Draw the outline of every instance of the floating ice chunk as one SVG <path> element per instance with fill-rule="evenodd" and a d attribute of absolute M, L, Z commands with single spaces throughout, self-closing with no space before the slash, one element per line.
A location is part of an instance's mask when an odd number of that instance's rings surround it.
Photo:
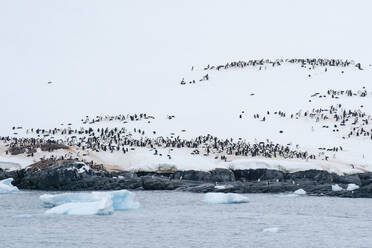
<path fill-rule="evenodd" d="M 359 187 L 359 186 L 355 184 L 348 184 L 347 189 L 347 191 L 352 191 L 360 188 Z"/>
<path fill-rule="evenodd" d="M 16 215 L 12 217 L 14 218 L 18 218 L 22 219 L 27 218 L 32 218 L 32 215 L 28 214 L 23 214 L 19 215 Z"/>
<path fill-rule="evenodd" d="M 51 214 L 76 215 L 93 215 L 91 214 L 103 215 L 112 214 L 116 210 L 127 210 L 139 208 L 139 203 L 134 200 L 135 194 L 126 190 L 119 190 L 121 191 L 102 192 L 80 193 L 67 193 L 54 195 L 46 194 L 40 196 L 41 206 L 52 209 L 46 211 L 46 213 Z"/>
<path fill-rule="evenodd" d="M 337 184 L 333 185 L 332 186 L 332 191 L 337 191 L 335 192 L 340 191 L 345 190 Z"/>
<path fill-rule="evenodd" d="M 302 189 L 299 189 L 295 191 L 294 194 L 299 195 L 306 195 L 306 191 Z"/>
<path fill-rule="evenodd" d="M 0 182 L 0 194 L 2 194 L 18 192 L 20 190 L 17 187 L 12 185 L 11 183 L 13 180 L 13 178 L 10 178 L 2 180 Z"/>
<path fill-rule="evenodd" d="M 93 199 L 93 195 L 90 193 L 65 193 L 61 194 L 57 194 L 55 195 L 49 194 L 44 194 L 40 196 L 40 205 L 46 208 L 50 208 L 64 204 L 74 202 L 84 202 L 95 201 L 99 199 Z"/>
<path fill-rule="evenodd" d="M 263 232 L 277 233 L 279 230 L 279 228 L 275 227 L 271 227 L 273 228 L 267 228 L 263 229 Z"/>
<path fill-rule="evenodd" d="M 105 197 L 108 193 L 113 203 L 113 209 L 116 210 L 125 210 L 136 209 L 140 207 L 140 206 L 139 202 L 135 201 L 135 193 L 125 190 L 119 190 L 121 191 L 103 192 L 92 192 L 92 193 L 96 198 L 100 198 Z"/>
<path fill-rule="evenodd" d="M 109 197 L 106 197 L 102 199 L 97 201 L 87 202 L 72 202 L 63 204 L 52 208 L 47 210 L 45 214 L 49 214 L 72 215 L 108 215 L 113 214 L 114 210 L 113 208 L 112 201 Z"/>
<path fill-rule="evenodd" d="M 230 204 L 243 203 L 247 203 L 249 202 L 247 197 L 238 194 L 232 193 L 206 193 L 203 200 L 204 202 L 214 204 Z"/>

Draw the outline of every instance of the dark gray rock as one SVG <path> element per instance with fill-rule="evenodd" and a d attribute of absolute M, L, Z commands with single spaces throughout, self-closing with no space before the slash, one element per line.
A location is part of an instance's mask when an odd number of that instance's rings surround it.
<path fill-rule="evenodd" d="M 359 178 L 361 182 L 361 184 L 359 184 L 363 186 L 367 185 L 372 184 L 372 173 L 360 173 L 362 174 L 358 174 Z"/>
<path fill-rule="evenodd" d="M 234 170 L 233 172 L 236 179 L 236 180 L 243 181 L 259 181 L 257 180 L 263 181 L 267 180 L 272 181 L 281 181 L 285 179 L 284 173 L 280 171 L 276 170 L 262 169 L 249 169 L 247 170 Z"/>
<path fill-rule="evenodd" d="M 142 186 L 144 190 L 173 190 L 178 188 L 182 186 L 182 184 L 180 181 L 172 180 L 168 179 L 170 178 L 165 178 L 153 176 L 146 176 L 142 177 Z"/>
<path fill-rule="evenodd" d="M 231 182 L 235 181 L 235 177 L 234 174 L 231 170 L 225 169 L 216 169 L 211 171 L 210 170 L 211 176 L 211 181 L 214 182 Z"/>
<path fill-rule="evenodd" d="M 185 190 L 186 191 L 197 193 L 205 193 L 214 191 L 215 187 L 215 185 L 211 183 L 207 183 L 203 184 L 196 186 L 187 187 Z"/>
<path fill-rule="evenodd" d="M 173 190 L 204 193 L 208 192 L 241 193 L 275 193 L 292 192 L 301 188 L 311 195 L 321 195 L 343 197 L 367 197 L 372 198 L 372 173 L 366 173 L 342 176 L 318 170 L 311 170 L 292 173 L 285 173 L 281 171 L 264 169 L 233 170 L 223 169 L 216 169 L 208 172 L 195 170 L 170 172 L 108 172 L 97 167 L 85 169 L 87 165 L 83 163 L 70 160 L 66 161 L 51 161 L 41 162 L 32 168 L 15 171 L 5 171 L 0 169 L 0 180 L 10 177 L 14 178 L 13 184 L 21 189 L 50 190 L 109 190 L 132 189 L 155 190 Z M 345 189 L 349 183 L 358 184 L 360 188 L 353 191 L 344 191 L 333 192 L 331 186 L 336 183 Z"/>
<path fill-rule="evenodd" d="M 331 183 L 335 174 L 331 174 L 326 171 L 318 170 L 308 170 L 306 171 L 302 171 L 291 173 L 286 174 L 286 180 L 292 180 L 296 182 L 301 181 L 312 181 L 318 183 Z"/>
<path fill-rule="evenodd" d="M 362 185 L 361 179 L 360 178 L 358 174 L 355 174 L 351 175 L 341 176 L 337 175 L 333 175 L 333 182 L 336 183 L 347 184 L 351 184 Z"/>
<path fill-rule="evenodd" d="M 189 170 L 187 171 L 179 171 L 175 172 L 172 178 L 175 179 L 183 180 L 198 181 L 202 181 L 206 182 L 211 181 L 211 173 L 203 171 Z"/>

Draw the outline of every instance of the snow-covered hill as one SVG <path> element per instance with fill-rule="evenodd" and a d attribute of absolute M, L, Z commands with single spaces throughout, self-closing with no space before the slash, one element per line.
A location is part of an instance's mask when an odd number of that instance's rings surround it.
<path fill-rule="evenodd" d="M 366 32 L 371 18 L 367 12 L 369 2 L 350 3 L 346 1 L 314 1 L 299 5 L 290 1 L 263 1 L 259 3 L 210 1 L 189 1 L 177 4 L 171 1 L 125 3 L 113 1 L 111 5 L 103 5 L 98 2 L 72 1 L 62 5 L 57 1 L 50 1 L 34 12 L 36 7 L 25 1 L 20 5 L 8 1 L 1 9 L 0 21 L 12 24 L 2 28 L 9 38 L 0 41 L 3 52 L 0 64 L 3 69 L 0 96 L 3 102 L 0 136 L 37 138 L 36 129 L 70 128 L 74 129 L 122 128 L 135 139 L 165 137 L 189 140 L 209 134 L 222 140 L 233 138 L 233 143 L 270 143 L 288 146 L 291 150 L 315 155 L 317 159 L 251 157 L 232 154 L 223 159 L 224 153 L 204 156 L 202 148 L 199 154 L 195 155 L 192 148 L 172 149 L 158 147 L 157 155 L 152 147 L 135 147 L 127 153 L 119 151 L 108 152 L 82 151 L 73 146 L 69 151 L 37 152 L 33 157 L 5 155 L 5 145 L 0 146 L 0 161 L 17 163 L 25 166 L 43 157 L 70 155 L 118 169 L 155 169 L 165 165 L 183 169 L 210 169 L 218 167 L 251 168 L 264 167 L 293 170 L 314 168 L 340 172 L 356 172 L 372 170 L 372 157 L 368 154 L 372 147 L 371 124 L 364 123 L 372 113 L 371 76 L 371 36 Z M 354 60 L 350 66 L 316 66 L 286 63 L 285 58 L 314 58 Z M 84 123 L 85 117 L 126 114 L 147 113 L 155 118 L 135 121 L 102 121 L 94 124 Z M 225 65 L 230 62 L 283 58 L 279 65 L 265 64 L 261 66 L 210 69 L 211 66 Z M 351 116 L 343 125 L 334 115 L 343 115 L 344 111 L 358 114 L 358 121 L 354 124 L 356 116 Z M 67 140 L 67 135 L 60 134 L 45 136 L 39 135 L 45 139 Z M 313 18 L 313 11 L 324 15 L 328 18 Z M 282 15 L 288 8 L 292 15 Z M 346 90 L 352 90 L 352 96 L 347 95 Z M 329 119 L 324 120 L 324 114 L 329 114 Z M 266 11 L 266 18 L 260 15 Z M 145 133 L 139 134 L 138 129 Z"/>

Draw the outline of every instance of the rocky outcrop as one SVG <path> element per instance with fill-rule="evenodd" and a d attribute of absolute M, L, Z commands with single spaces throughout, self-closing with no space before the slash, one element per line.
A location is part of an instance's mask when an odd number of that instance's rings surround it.
<path fill-rule="evenodd" d="M 372 173 L 355 174 L 342 176 L 324 171 L 316 170 L 311 170 L 289 173 L 275 170 L 263 169 L 234 170 L 222 169 L 217 169 L 206 172 L 193 170 L 187 171 L 163 172 L 108 172 L 103 167 L 90 165 L 72 160 L 61 160 L 59 161 L 45 161 L 21 170 L 9 172 L 0 169 L 0 179 L 11 177 L 14 178 L 13 184 L 21 189 L 36 190 L 115 190 L 123 189 L 150 190 L 172 190 L 205 193 L 206 192 L 264 193 L 270 193 L 293 192 L 299 189 L 304 189 L 309 195 L 319 195 L 343 197 L 365 197 L 372 198 Z M 360 187 L 351 191 L 346 190 L 349 184 L 354 184 Z M 344 190 L 332 191 L 332 185 L 337 184 Z"/>
<path fill-rule="evenodd" d="M 100 171 L 95 170 L 90 166 L 84 163 L 71 160 L 63 160 L 58 161 L 46 168 L 40 169 L 35 169 L 35 167 L 30 167 L 30 168 L 17 171 L 17 174 L 9 175 L 14 178 L 13 184 L 21 189 L 50 190 L 107 190 L 127 188 L 128 189 L 134 189 L 142 187 L 141 179 L 137 177 L 137 174 L 127 172 L 112 174 L 104 170 Z"/>

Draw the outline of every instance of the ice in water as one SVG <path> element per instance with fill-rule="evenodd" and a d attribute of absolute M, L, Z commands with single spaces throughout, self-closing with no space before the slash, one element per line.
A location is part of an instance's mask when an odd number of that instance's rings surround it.
<path fill-rule="evenodd" d="M 112 213 L 117 210 L 127 210 L 139 208 L 140 204 L 135 199 L 135 194 L 126 190 L 119 190 L 121 191 L 102 192 L 80 193 L 66 193 L 53 195 L 49 194 L 40 195 L 41 206 L 52 209 L 46 211 L 47 214 L 77 215 L 107 215 Z"/>
<path fill-rule="evenodd" d="M 230 204 L 245 203 L 249 203 L 248 198 L 242 195 L 234 193 L 206 193 L 203 200 L 204 202 L 212 204 Z"/>

